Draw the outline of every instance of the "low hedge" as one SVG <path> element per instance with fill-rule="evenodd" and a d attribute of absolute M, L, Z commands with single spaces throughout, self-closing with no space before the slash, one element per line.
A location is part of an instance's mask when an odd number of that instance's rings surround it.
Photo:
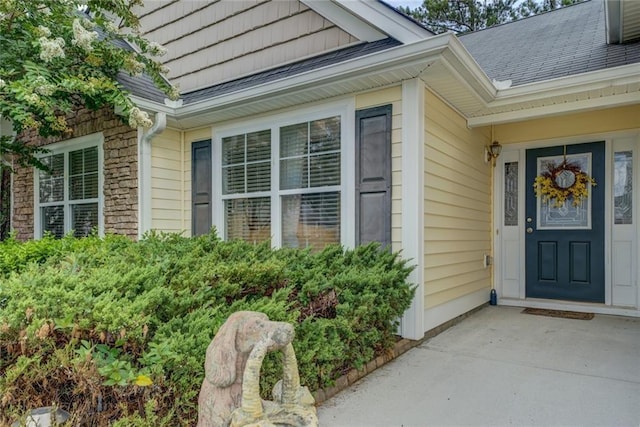
<path fill-rule="evenodd" d="M 397 255 L 371 244 L 348 251 L 339 246 L 329 246 L 319 253 L 288 249 L 273 250 L 267 245 L 252 245 L 239 241 L 223 242 L 213 233 L 191 239 L 172 234 L 149 234 L 136 243 L 122 236 L 53 239 L 49 237 L 23 243 L 10 239 L 0 244 L 0 425 L 6 425 L 32 407 L 56 405 L 72 413 L 78 425 L 151 426 L 195 425 L 206 347 L 229 315 L 238 310 L 262 311 L 274 320 L 291 322 L 296 328 L 295 346 L 302 383 L 312 390 L 332 385 L 333 381 L 351 368 L 359 368 L 377 354 L 393 346 L 398 319 L 410 304 L 414 290 L 406 281 L 412 268 Z M 264 359 L 261 388 L 266 397 L 283 370 L 277 352 Z"/>

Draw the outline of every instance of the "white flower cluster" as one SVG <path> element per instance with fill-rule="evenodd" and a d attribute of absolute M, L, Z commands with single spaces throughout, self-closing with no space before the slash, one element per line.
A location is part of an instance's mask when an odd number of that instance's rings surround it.
<path fill-rule="evenodd" d="M 80 47 L 86 51 L 91 51 L 93 48 L 92 44 L 94 40 L 96 40 L 98 36 L 98 33 L 94 31 L 89 31 L 84 28 L 81 23 L 79 19 L 74 19 L 72 26 L 74 35 L 72 43 Z"/>
<path fill-rule="evenodd" d="M 148 51 L 151 55 L 156 56 L 162 56 L 166 55 L 167 51 L 167 49 L 163 46 L 156 42 L 151 42 L 148 47 Z"/>
<path fill-rule="evenodd" d="M 136 76 L 140 75 L 144 70 L 145 68 L 145 64 L 138 61 L 132 56 L 130 56 L 126 58 L 124 63 L 124 67 L 131 75 Z"/>
<path fill-rule="evenodd" d="M 110 21 L 107 21 L 105 25 L 105 30 L 110 33 L 114 33 L 117 34 L 119 33 L 119 30 L 118 26 L 114 23 Z"/>
<path fill-rule="evenodd" d="M 151 127 L 153 123 L 146 112 L 142 111 L 137 107 L 131 109 L 129 116 L 129 125 L 133 128 L 141 127 L 146 128 Z"/>
<path fill-rule="evenodd" d="M 52 95 L 55 89 L 55 86 L 49 83 L 44 76 L 39 76 L 34 80 L 33 84 L 35 88 L 34 91 L 38 94 L 44 96 L 48 96 Z"/>
<path fill-rule="evenodd" d="M 24 100 L 29 104 L 30 104 L 34 105 L 39 103 L 40 99 L 40 98 L 37 94 L 33 93 L 32 93 L 24 96 Z"/>
<path fill-rule="evenodd" d="M 52 59 L 60 57 L 61 58 L 66 57 L 63 49 L 65 45 L 65 41 L 61 38 L 49 39 L 45 37 L 40 37 L 39 42 L 41 47 L 40 58 L 46 62 L 50 62 Z"/>
<path fill-rule="evenodd" d="M 51 34 L 51 32 L 49 28 L 45 26 L 40 25 L 39 27 L 38 25 L 37 31 L 38 35 L 45 37 L 49 37 Z"/>
<path fill-rule="evenodd" d="M 6 87 L 6 82 L 2 79 L 0 77 L 0 89 L 4 87 L 5 85 Z"/>
<path fill-rule="evenodd" d="M 178 100 L 180 97 L 180 92 L 179 87 L 175 86 L 171 86 L 171 88 L 168 94 L 170 100 Z"/>

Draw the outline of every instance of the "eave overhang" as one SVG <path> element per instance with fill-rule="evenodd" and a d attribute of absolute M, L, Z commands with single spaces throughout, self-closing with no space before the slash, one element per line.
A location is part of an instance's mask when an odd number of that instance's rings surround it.
<path fill-rule="evenodd" d="M 452 86 L 465 87 L 469 95 L 479 103 L 488 103 L 495 95 L 495 90 L 489 80 L 473 62 L 469 68 L 470 56 L 454 35 L 444 34 L 414 43 L 404 45 L 292 76 L 188 104 L 178 108 L 174 108 L 138 98 L 134 100 L 139 106 L 152 111 L 159 111 L 167 113 L 168 126 L 183 129 L 190 129 L 262 114 L 281 109 L 390 86 L 414 78 L 421 78 L 427 82 L 445 80 Z"/>
<path fill-rule="evenodd" d="M 497 91 L 495 98 L 479 110 L 466 113 L 468 125 L 472 127 L 513 122 L 605 108 L 611 108 L 640 103 L 640 63 L 623 66 L 514 87 Z"/>
<path fill-rule="evenodd" d="M 178 107 L 172 107 L 139 98 L 135 99 L 139 106 L 148 110 L 166 113 L 169 128 L 192 129 L 269 113 L 274 111 L 357 93 L 388 87 L 415 78 L 421 78 L 430 89 L 467 119 L 468 126 L 473 127 L 512 122 L 602 108 L 607 108 L 640 103 L 640 64 L 628 65 L 498 90 L 458 39 L 451 33 L 436 36 L 324 67 L 228 93 Z"/>

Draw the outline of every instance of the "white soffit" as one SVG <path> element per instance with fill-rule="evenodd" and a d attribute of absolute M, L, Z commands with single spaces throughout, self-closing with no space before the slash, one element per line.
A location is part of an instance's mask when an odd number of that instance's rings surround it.
<path fill-rule="evenodd" d="M 341 28 L 363 41 L 375 41 L 389 36 L 405 44 L 413 43 L 434 36 L 431 32 L 378 1 L 373 0 L 302 0 L 300 1 Z"/>

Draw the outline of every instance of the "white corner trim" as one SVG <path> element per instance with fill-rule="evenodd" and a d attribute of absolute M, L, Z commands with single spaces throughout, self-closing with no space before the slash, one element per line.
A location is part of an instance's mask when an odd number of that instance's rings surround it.
<path fill-rule="evenodd" d="M 387 37 L 385 33 L 380 31 L 361 17 L 353 14 L 349 11 L 338 4 L 331 1 L 323 0 L 302 0 L 300 1 L 317 13 L 336 25 L 346 32 L 360 40 L 370 42 L 383 39 Z"/>
<path fill-rule="evenodd" d="M 402 236 L 402 256 L 416 266 L 409 278 L 410 282 L 417 285 L 414 298 L 410 307 L 405 313 L 401 322 L 401 335 L 406 338 L 417 340 L 424 336 L 423 320 L 424 312 L 424 216 L 424 175 L 425 87 L 423 82 L 419 79 L 403 81 L 402 90 Z"/>
<path fill-rule="evenodd" d="M 424 331 L 426 332 L 444 323 L 470 311 L 489 301 L 489 288 L 485 288 L 440 305 L 424 310 Z"/>

